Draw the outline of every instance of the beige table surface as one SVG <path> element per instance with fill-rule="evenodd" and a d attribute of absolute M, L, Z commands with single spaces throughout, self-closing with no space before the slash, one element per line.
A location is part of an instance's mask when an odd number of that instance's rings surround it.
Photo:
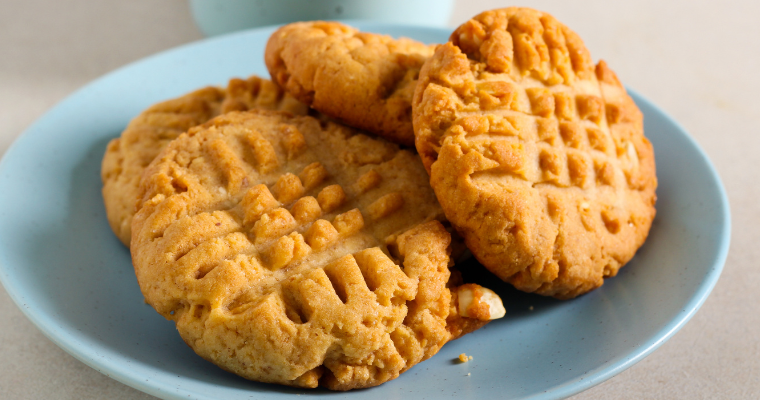
<path fill-rule="evenodd" d="M 641 362 L 600 385 L 577 395 L 574 399 L 759 399 L 760 395 L 760 247 L 754 242 L 760 238 L 760 187 L 756 179 L 760 157 L 760 53 L 760 3 L 755 0 L 702 1 L 698 0 L 574 0 L 536 1 L 524 0 L 521 4 L 548 11 L 582 35 L 594 59 L 605 58 L 628 86 L 635 88 L 679 121 L 705 150 L 720 173 L 729 196 L 733 218 L 732 243 L 723 274 L 704 306 L 680 332 Z M 187 3 L 177 0 L 86 1 L 82 0 L 0 0 L 0 154 L 4 153 L 16 137 L 47 110 L 85 83 L 129 62 L 202 37 L 192 21 Z M 0 289 L 0 399 L 134 399 L 153 398 L 95 371 L 57 347 L 23 316 L 4 290 Z M 450 25 L 455 26 L 480 11 L 512 4 L 498 1 L 458 1 Z"/>

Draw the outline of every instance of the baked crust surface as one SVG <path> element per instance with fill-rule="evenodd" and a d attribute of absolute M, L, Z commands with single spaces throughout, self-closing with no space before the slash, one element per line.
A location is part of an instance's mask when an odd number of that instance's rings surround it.
<path fill-rule="evenodd" d="M 252 76 L 246 80 L 238 79 L 231 79 L 226 88 L 208 87 L 190 93 L 152 106 L 133 119 L 118 139 L 113 139 L 108 145 L 102 162 L 101 175 L 103 186 L 102 192 L 109 224 L 116 235 L 125 245 L 129 246 L 131 235 L 131 222 L 138 193 L 139 180 L 145 168 L 169 142 L 192 127 L 206 122 L 217 115 L 231 111 L 242 111 L 250 109 L 263 109 L 288 111 L 297 115 L 305 115 L 308 110 L 307 106 L 299 102 L 268 80 Z"/>
<path fill-rule="evenodd" d="M 435 353 L 448 341 L 488 322 L 455 314 L 449 267 L 450 235 L 439 221 L 443 217 L 418 156 L 381 139 L 372 138 L 336 123 L 274 112 L 231 112 L 192 129 L 171 142 L 148 167 L 141 183 L 138 210 L 133 220 L 132 256 L 138 281 L 147 302 L 168 319 L 173 320 L 183 340 L 201 356 L 248 379 L 302 387 L 325 386 L 336 391 L 373 386 L 389 380 Z"/>
<path fill-rule="evenodd" d="M 335 22 L 314 21 L 288 24 L 275 31 L 268 41 L 265 53 L 265 61 L 273 80 L 301 101 L 308 104 L 321 113 L 344 122 L 348 125 L 374 133 L 396 143 L 410 146 L 414 145 L 411 102 L 420 69 L 423 63 L 433 52 L 433 47 L 407 38 L 394 39 L 386 35 L 361 32 L 354 28 Z"/>
<path fill-rule="evenodd" d="M 484 266 L 519 289 L 564 299 L 574 297 L 602 285 L 604 277 L 614 276 L 644 242 L 655 214 L 656 186 L 654 152 L 643 132 L 643 116 L 612 70 L 601 60 L 595 67 L 580 37 L 549 14 L 525 8 L 514 7 L 484 12 L 460 26 L 422 67 L 413 102 L 416 145 L 447 218 L 463 236 L 469 248 Z"/>

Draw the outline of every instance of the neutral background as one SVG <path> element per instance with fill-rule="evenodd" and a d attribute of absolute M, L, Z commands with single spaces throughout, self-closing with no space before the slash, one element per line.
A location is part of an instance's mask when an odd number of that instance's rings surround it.
<path fill-rule="evenodd" d="M 753 0 L 704 1 L 692 0 L 565 0 L 523 1 L 517 4 L 497 1 L 469 0 L 457 2 L 449 25 L 455 26 L 486 9 L 515 5 L 528 6 L 550 12 L 583 37 L 594 59 L 605 58 L 626 84 L 646 96 L 681 123 L 705 150 L 723 178 L 732 210 L 732 243 L 723 274 L 704 306 L 684 328 L 650 356 L 614 378 L 573 398 L 578 399 L 716 399 L 760 399 L 760 269 L 757 264 L 760 254 L 760 187 L 757 180 L 760 157 L 760 52 L 760 2 Z M 184 1 L 132 0 L 128 1 L 42 0 L 0 0 L 0 156 L 27 126 L 80 86 L 122 65 L 169 48 L 202 38 Z M 96 372 L 58 348 L 24 317 L 2 288 L 0 293 L 0 399 L 144 399 L 153 398 Z"/>

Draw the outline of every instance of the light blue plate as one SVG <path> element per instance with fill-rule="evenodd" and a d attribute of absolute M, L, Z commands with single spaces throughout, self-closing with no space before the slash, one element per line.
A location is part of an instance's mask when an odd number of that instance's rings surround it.
<path fill-rule="evenodd" d="M 173 326 L 144 303 L 131 267 L 129 252 L 111 232 L 106 221 L 100 191 L 100 163 L 107 141 L 119 135 L 130 119 L 151 104 L 209 84 L 224 84 L 232 76 L 244 77 L 254 73 L 266 76 L 262 52 L 272 28 L 264 28 L 198 42 L 156 55 L 106 75 L 74 93 L 43 116 L 16 141 L 0 162 L 0 278 L 11 297 L 32 322 L 60 347 L 93 368 L 132 387 L 163 398 L 277 399 L 305 391 L 247 381 L 225 372 L 197 357 L 181 340 Z M 594 292 L 566 302 L 520 293 L 501 283 L 488 282 L 506 300 L 507 316 L 464 338 L 448 344 L 433 358 L 415 367 L 396 380 L 372 389 L 342 393 L 306 391 L 310 395 L 374 399 L 431 398 L 562 398 L 596 385 L 638 362 L 678 331 L 696 312 L 718 280 L 729 246 L 730 222 L 727 198 L 718 177 L 706 156 L 681 127 L 650 102 L 633 93 L 645 116 L 646 133 L 655 146 L 659 183 L 657 213 L 648 241 L 619 275 Z M 362 30 L 407 36 L 431 43 L 446 41 L 448 30 L 356 22 Z M 464 351 L 475 359 L 460 365 L 451 361 Z"/>

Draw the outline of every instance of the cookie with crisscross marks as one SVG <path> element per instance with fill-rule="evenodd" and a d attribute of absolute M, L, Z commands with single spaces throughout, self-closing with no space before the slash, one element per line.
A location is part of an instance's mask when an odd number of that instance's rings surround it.
<path fill-rule="evenodd" d="M 291 95 L 308 104 L 321 113 L 344 122 L 348 125 L 374 133 L 396 143 L 410 146 L 414 145 L 411 102 L 420 69 L 423 63 L 433 52 L 433 47 L 407 38 L 395 38 L 374 33 L 361 32 L 354 28 L 337 22 L 313 21 L 288 24 L 274 32 L 267 43 L 265 60 L 273 80 L 287 90 Z"/>
<path fill-rule="evenodd" d="M 485 12 L 462 24 L 423 66 L 413 102 L 416 146 L 431 177 L 431 183 L 448 219 L 464 237 L 472 253 L 490 270 L 519 289 L 569 299 L 602 285 L 604 277 L 614 276 L 622 265 L 629 261 L 646 238 L 655 214 L 656 185 L 654 154 L 650 142 L 644 137 L 642 115 L 613 72 L 601 61 L 594 67 L 587 49 L 576 34 L 548 14 L 529 9 L 513 7 Z"/>
<path fill-rule="evenodd" d="M 381 139 L 370 137 L 336 123 L 272 112 L 227 113 L 184 134 L 168 145 L 146 170 L 141 185 L 141 198 L 133 223 L 132 255 L 138 281 L 147 302 L 165 317 L 174 321 L 183 339 L 201 356 L 248 379 L 304 387 L 326 386 L 337 391 L 383 384 L 438 351 L 443 344 L 504 314 L 500 299 L 493 292 L 474 284 L 459 285 L 449 270 L 450 235 L 441 223 L 442 213 L 418 156 Z"/>
<path fill-rule="evenodd" d="M 203 88 L 177 98 L 165 101 L 150 107 L 132 120 L 119 138 L 113 139 L 108 145 L 102 163 L 101 174 L 103 185 L 102 191 L 108 220 L 113 231 L 125 245 L 129 245 L 131 236 L 131 222 L 138 193 L 139 180 L 145 167 L 149 164 L 166 144 L 193 126 L 204 123 L 216 116 L 231 111 L 242 111 L 250 109 L 262 109 L 287 111 L 297 115 L 305 115 L 308 111 L 308 107 L 287 94 L 272 82 L 254 75 L 245 80 L 236 78 L 230 80 L 226 88 L 211 87 Z"/>

